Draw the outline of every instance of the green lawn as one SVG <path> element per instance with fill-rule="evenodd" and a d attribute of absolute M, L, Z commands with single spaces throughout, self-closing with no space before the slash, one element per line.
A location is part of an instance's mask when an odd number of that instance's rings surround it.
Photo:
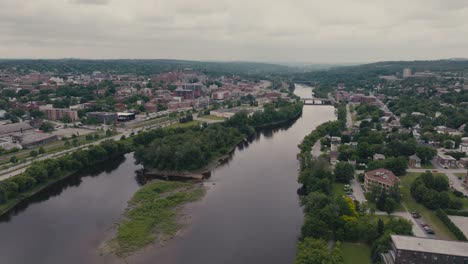
<path fill-rule="evenodd" d="M 448 229 L 436 215 L 434 211 L 428 209 L 415 201 L 410 192 L 410 186 L 413 181 L 421 174 L 419 173 L 408 173 L 404 176 L 400 177 L 401 180 L 400 185 L 400 189 L 402 196 L 402 203 L 407 207 L 410 212 L 414 211 L 419 212 L 426 222 L 432 226 L 435 232 L 437 237 L 441 239 L 452 240 L 456 240 L 455 236 L 451 233 Z M 443 175 L 445 174 L 439 173 L 433 173 L 436 175 Z"/>
<path fill-rule="evenodd" d="M 372 263 L 370 255 L 371 254 L 369 246 L 365 244 L 355 243 L 342 243 L 341 245 L 341 249 L 343 254 L 344 260 L 344 264 L 370 264 Z"/>
<path fill-rule="evenodd" d="M 422 164 L 421 167 L 421 169 L 434 169 L 435 167 L 431 164 Z"/>
<path fill-rule="evenodd" d="M 184 128 L 189 127 L 197 125 L 199 125 L 203 122 L 195 121 L 196 120 L 185 123 L 176 123 L 169 126 L 171 128 L 179 128 L 177 127 Z"/>
<path fill-rule="evenodd" d="M 467 174 L 465 173 L 454 173 L 455 176 L 459 177 L 463 177 Z"/>
<path fill-rule="evenodd" d="M 336 197 L 340 197 L 344 195 L 345 195 L 344 186 L 344 184 L 342 183 L 334 183 L 332 187 L 332 191 L 334 196 Z"/>
<path fill-rule="evenodd" d="M 225 118 L 216 116 L 214 115 L 203 115 L 205 116 L 201 116 L 199 117 L 203 119 L 216 120 L 225 120 Z"/>

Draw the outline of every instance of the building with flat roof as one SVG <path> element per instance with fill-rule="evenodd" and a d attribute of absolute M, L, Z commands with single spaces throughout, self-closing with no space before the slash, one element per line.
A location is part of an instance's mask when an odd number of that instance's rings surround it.
<path fill-rule="evenodd" d="M 78 114 L 78 112 L 74 110 L 57 108 L 47 108 L 49 109 L 44 109 L 42 110 L 47 118 L 48 119 L 53 121 L 57 120 L 61 120 L 67 117 L 72 121 L 75 121 L 79 119 Z"/>
<path fill-rule="evenodd" d="M 21 123 L 17 123 L 2 125 L 0 125 L 0 135 L 7 135 L 9 134 L 18 132 L 23 133 L 24 131 L 31 130 L 34 128 L 29 124 L 25 122 L 19 122 Z"/>
<path fill-rule="evenodd" d="M 96 120 L 101 123 L 110 124 L 116 122 L 118 117 L 117 113 L 105 112 L 90 112 L 86 114 L 88 118 Z"/>
<path fill-rule="evenodd" d="M 438 264 L 464 264 L 468 263 L 468 242 L 451 241 L 407 236 L 395 235 L 391 235 L 391 246 L 388 253 L 383 255 L 384 262 L 387 264 L 419 263 Z"/>
<path fill-rule="evenodd" d="M 399 178 L 394 175 L 394 173 L 386 169 L 380 168 L 382 169 L 378 169 L 366 172 L 365 175 L 364 183 L 364 187 L 366 191 L 370 191 L 373 186 L 379 186 L 384 189 L 387 190 L 392 187 L 399 183 Z"/>
<path fill-rule="evenodd" d="M 117 114 L 117 120 L 121 122 L 130 121 L 130 120 L 134 120 L 136 116 L 135 113 L 128 113 L 124 112 L 120 112 L 118 113 Z"/>

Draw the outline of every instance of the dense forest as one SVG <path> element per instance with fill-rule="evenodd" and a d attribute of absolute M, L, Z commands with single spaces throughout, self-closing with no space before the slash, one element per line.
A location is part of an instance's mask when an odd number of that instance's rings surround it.
<path fill-rule="evenodd" d="M 243 136 L 238 130 L 217 124 L 215 124 L 205 127 L 200 127 L 196 126 L 186 130 L 182 133 L 177 133 L 173 130 L 166 130 L 163 137 L 156 138 L 148 145 L 138 147 L 135 153 L 136 163 L 143 164 L 146 169 L 153 169 L 175 171 L 190 171 L 202 168 L 212 161 L 215 158 L 227 154 L 232 147 L 239 143 Z"/>

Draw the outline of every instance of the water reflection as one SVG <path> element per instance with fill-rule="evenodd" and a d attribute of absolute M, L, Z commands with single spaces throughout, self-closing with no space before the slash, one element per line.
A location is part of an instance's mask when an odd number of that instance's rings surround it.
<path fill-rule="evenodd" d="M 82 171 L 70 176 L 44 188 L 43 190 L 24 200 L 19 203 L 8 212 L 1 216 L 0 217 L 0 222 L 8 222 L 15 216 L 26 210 L 30 206 L 36 203 L 40 203 L 49 200 L 50 198 L 58 196 L 62 194 L 62 192 L 72 187 L 78 187 L 82 182 L 82 177 L 95 177 L 99 175 L 103 172 L 109 174 L 116 170 L 125 160 L 125 156 L 120 156 L 108 161 L 103 163 L 99 165 Z"/>

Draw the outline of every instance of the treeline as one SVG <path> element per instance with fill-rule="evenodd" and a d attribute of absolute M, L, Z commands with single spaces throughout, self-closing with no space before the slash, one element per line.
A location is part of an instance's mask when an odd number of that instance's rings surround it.
<path fill-rule="evenodd" d="M 439 209 L 436 212 L 437 217 L 444 223 L 447 227 L 455 236 L 458 240 L 463 241 L 467 241 L 467 237 L 464 234 L 450 219 L 444 211 L 445 210 Z"/>
<path fill-rule="evenodd" d="M 417 202 L 422 204 L 426 207 L 432 210 L 439 209 L 461 209 L 463 205 L 460 199 L 454 198 L 450 198 L 449 193 L 449 181 L 445 175 L 434 175 L 429 171 L 427 171 L 418 177 L 412 182 L 410 191 L 412 196 Z"/>
<path fill-rule="evenodd" d="M 281 100 L 280 101 L 270 104 L 264 106 L 264 110 L 255 112 L 252 116 L 249 116 L 247 112 L 241 112 L 237 113 L 232 117 L 225 121 L 225 126 L 229 127 L 233 127 L 239 129 L 243 134 L 249 135 L 253 133 L 255 128 L 260 128 L 266 126 L 273 125 L 285 122 L 297 117 L 302 113 L 303 105 L 301 102 L 293 102 L 293 103 Z"/>
<path fill-rule="evenodd" d="M 92 60 L 70 59 L 44 60 L 13 60 L 0 60 L 0 69 L 9 69 L 14 68 L 25 71 L 54 72 L 59 74 L 78 73 L 90 74 L 94 71 L 100 71 L 105 73 L 124 74 L 132 73 L 146 75 L 155 74 L 188 68 L 207 73 L 222 74 L 226 74 L 230 75 L 234 74 L 263 75 L 273 73 L 292 73 L 300 70 L 296 68 L 275 64 L 248 62 L 211 62 L 191 61 L 162 59 L 142 60 L 119 59 L 113 60 Z"/>
<path fill-rule="evenodd" d="M 375 262 L 380 261 L 380 254 L 388 249 L 391 234 L 397 234 L 412 235 L 411 223 L 402 219 L 392 219 L 385 223 L 381 221 L 377 222 L 368 212 L 368 205 L 353 201 L 352 198 L 334 195 L 332 187 L 336 180 L 345 181 L 349 178 L 348 168 L 343 167 L 332 172 L 326 160 L 312 158 L 310 151 L 315 142 L 326 135 L 333 136 L 340 136 L 342 129 L 342 121 L 326 122 L 319 126 L 313 132 L 306 136 L 299 146 L 300 152 L 298 156 L 300 167 L 298 182 L 303 184 L 301 202 L 304 208 L 305 220 L 301 230 L 301 234 L 295 264 L 301 264 L 318 263 L 315 261 L 320 259 L 320 263 L 344 263 L 343 257 L 339 248 L 339 241 L 331 251 L 323 247 L 329 240 L 359 242 L 364 242 L 372 245 L 372 257 Z"/>
<path fill-rule="evenodd" d="M 206 125 L 187 128 L 167 129 L 159 129 L 148 132 L 141 133 L 133 138 L 133 143 L 136 147 L 135 156 L 137 163 L 141 164 L 148 169 L 155 169 L 163 171 L 190 171 L 200 169 L 206 166 L 216 158 L 226 154 L 238 143 L 244 138 L 251 135 L 255 132 L 255 128 L 284 122 L 296 117 L 302 112 L 302 103 L 297 102 L 293 103 L 282 101 L 265 106 L 264 111 L 254 113 L 250 118 L 246 112 L 240 112 L 221 124 Z"/>
<path fill-rule="evenodd" d="M 128 146 L 123 142 L 118 142 L 111 140 L 107 140 L 96 146 L 92 146 L 85 150 L 80 150 L 72 153 L 55 159 L 51 159 L 35 162 L 21 174 L 7 179 L 0 182 L 0 204 L 4 204 L 17 198 L 21 198 L 22 195 L 33 190 L 44 186 L 64 176 L 74 172 L 89 168 L 104 161 L 111 159 L 128 151 Z"/>

